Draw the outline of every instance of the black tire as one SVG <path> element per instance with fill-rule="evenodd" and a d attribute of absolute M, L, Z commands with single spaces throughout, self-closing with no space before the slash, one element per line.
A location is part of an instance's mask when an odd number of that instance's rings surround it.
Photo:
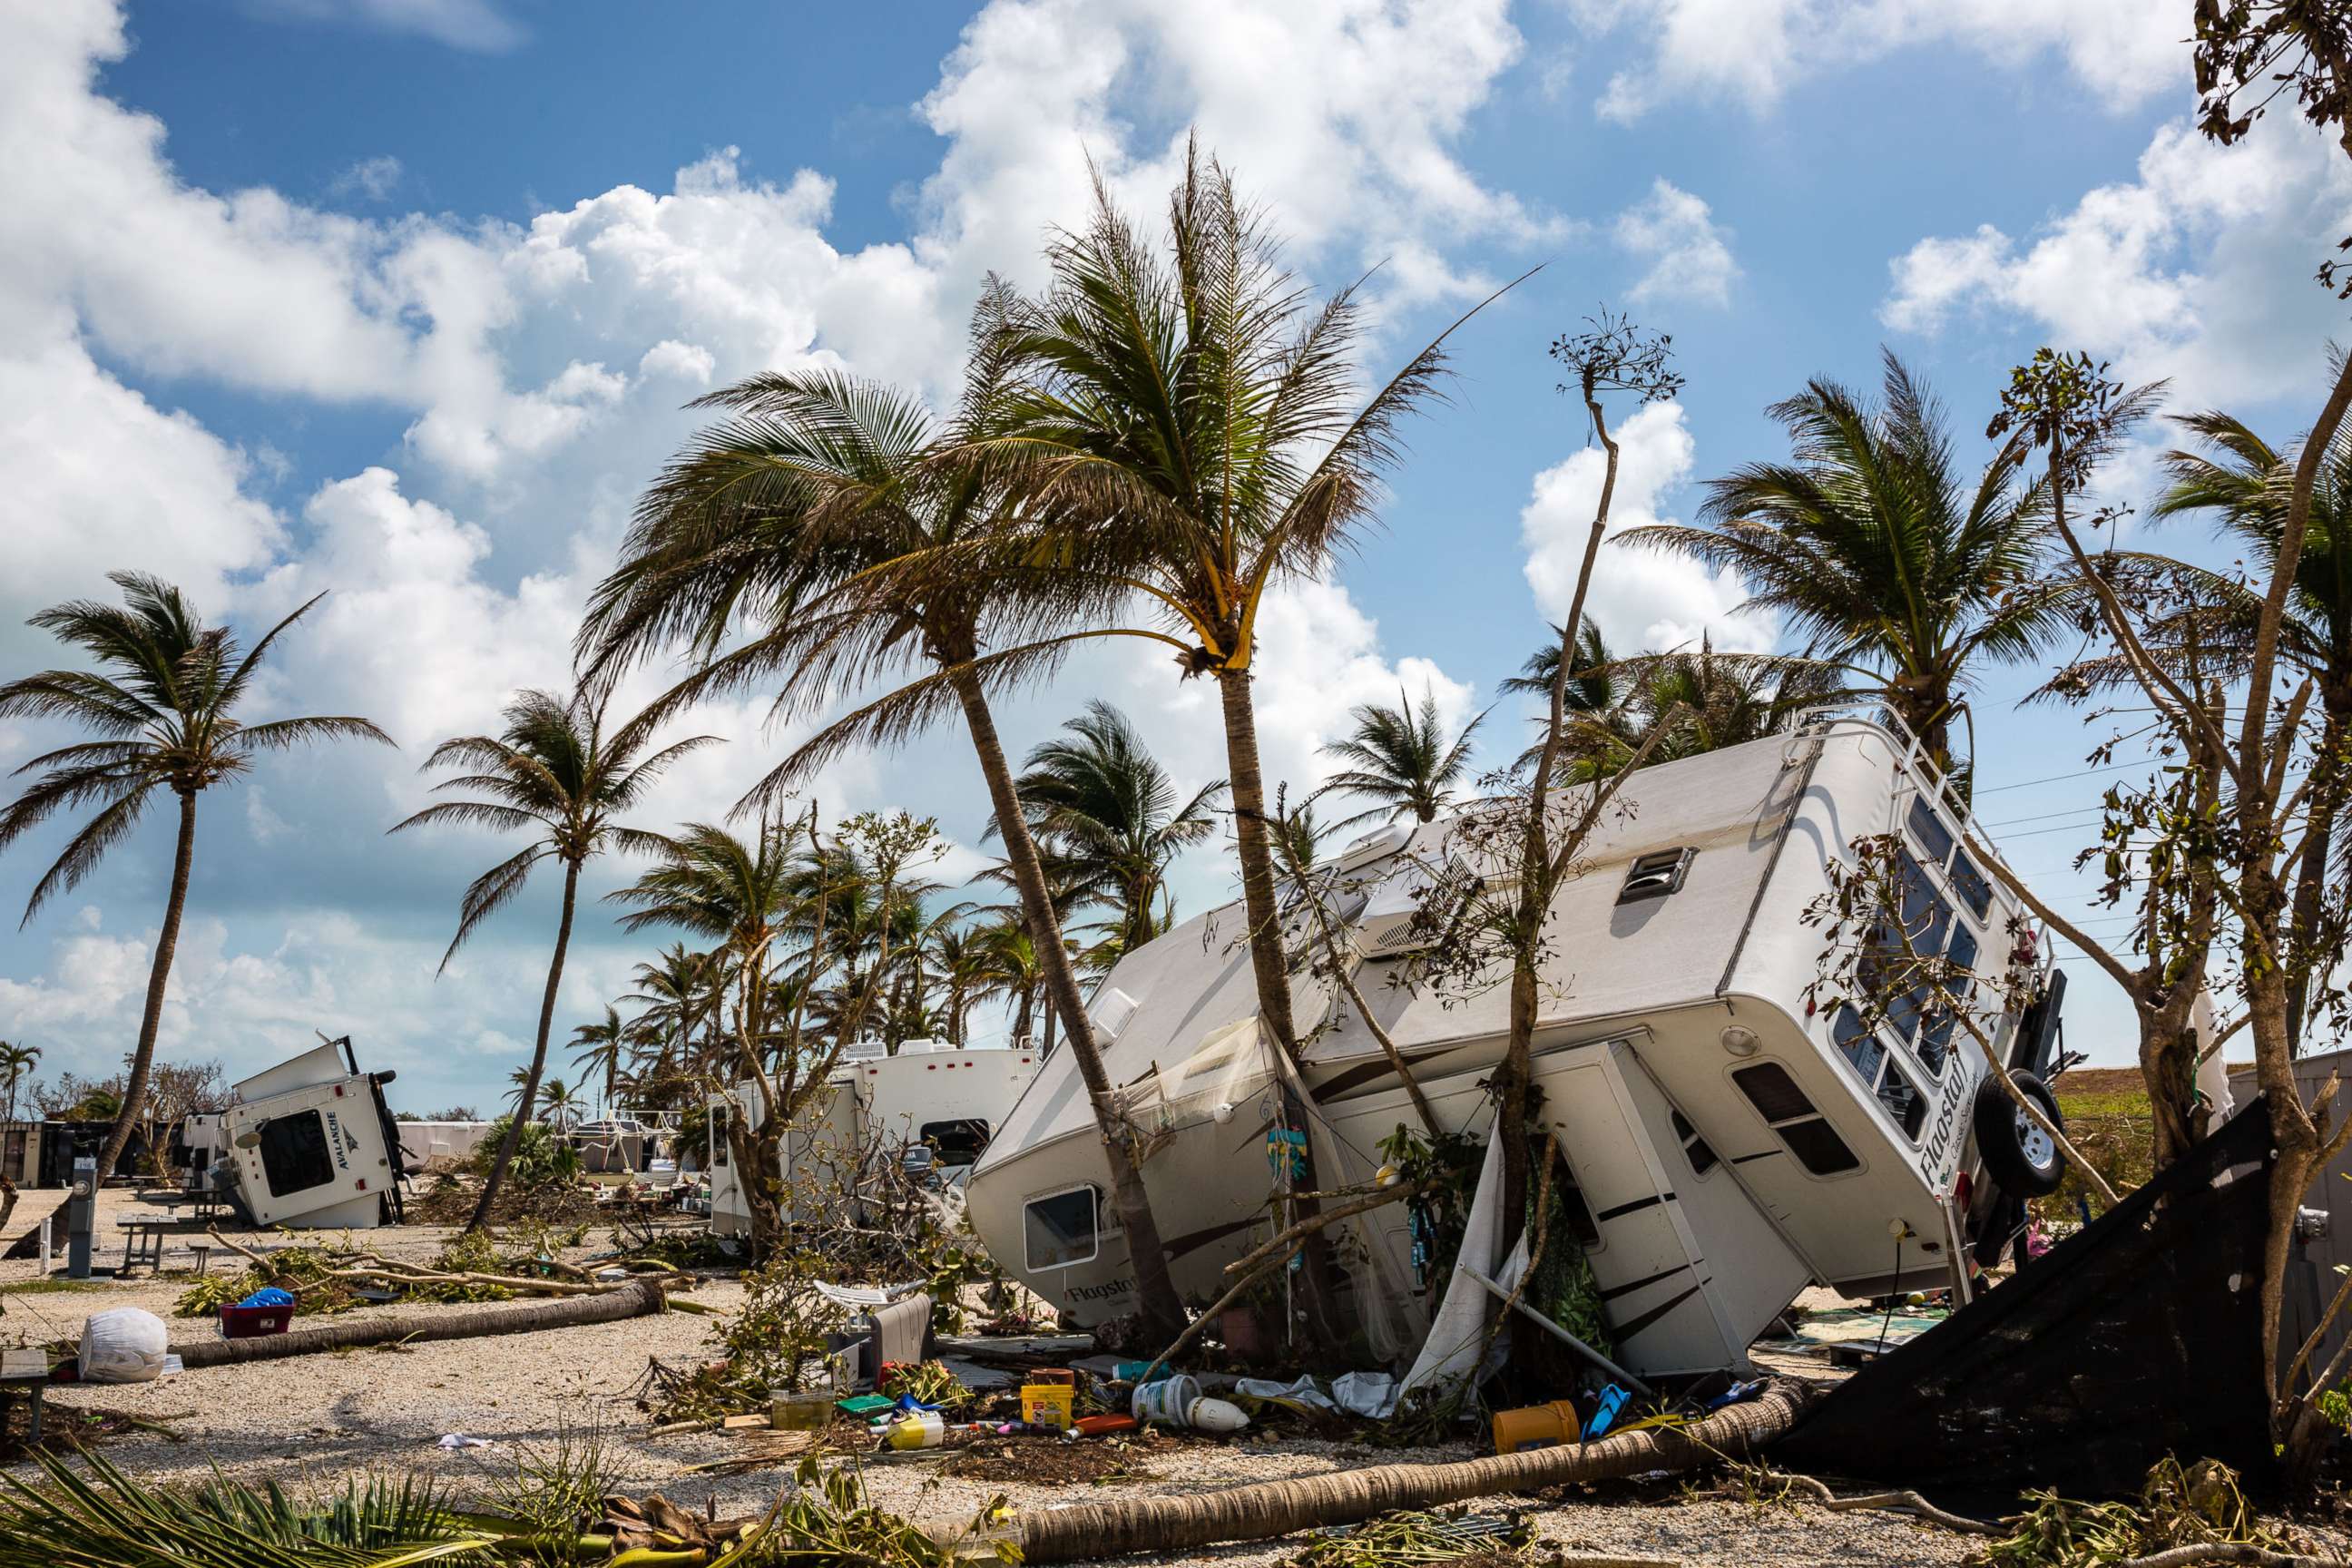
<path fill-rule="evenodd" d="M 1978 1152 L 1990 1174 L 2003 1193 L 2023 1198 L 2045 1196 L 2056 1191 L 2064 1177 L 2064 1159 L 2052 1140 L 2025 1115 L 1996 1077 L 1989 1077 L 1979 1085 L 1973 1110 L 1973 1130 Z M 2063 1130 L 2063 1122 L 2055 1097 L 2035 1074 L 2019 1069 L 2009 1075 L 2019 1091 L 2035 1102 L 2052 1124 Z"/>

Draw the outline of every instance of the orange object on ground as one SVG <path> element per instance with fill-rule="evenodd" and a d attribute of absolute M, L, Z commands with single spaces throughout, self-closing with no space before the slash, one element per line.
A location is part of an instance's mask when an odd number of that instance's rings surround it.
<path fill-rule="evenodd" d="M 1508 1454 L 1524 1447 L 1576 1442 L 1582 1428 L 1573 1404 L 1562 1399 L 1541 1405 L 1498 1411 L 1493 1415 L 1492 1429 L 1496 1453 Z"/>
<path fill-rule="evenodd" d="M 1132 1415 L 1107 1414 L 1076 1418 L 1074 1429 L 1081 1436 L 1090 1436 L 1138 1430 L 1139 1425 Z"/>

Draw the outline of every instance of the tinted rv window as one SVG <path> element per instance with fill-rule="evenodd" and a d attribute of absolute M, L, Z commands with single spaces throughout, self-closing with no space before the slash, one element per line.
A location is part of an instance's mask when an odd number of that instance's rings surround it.
<path fill-rule="evenodd" d="M 919 1141 L 936 1149 L 940 1164 L 950 1167 L 972 1165 L 988 1145 L 992 1132 L 987 1122 L 980 1119 L 960 1119 L 922 1123 L 919 1131 Z"/>
<path fill-rule="evenodd" d="M 1816 1175 L 1832 1175 L 1858 1169 L 1860 1162 L 1825 1121 L 1815 1120 L 1774 1129 L 1807 1171 Z"/>
<path fill-rule="evenodd" d="M 1814 1107 L 1781 1066 L 1767 1061 L 1738 1069 L 1731 1076 L 1743 1092 L 1768 1124 L 1812 1113 Z"/>
<path fill-rule="evenodd" d="M 334 1179 L 334 1169 L 323 1118 L 315 1110 L 268 1120 L 259 1130 L 259 1150 L 266 1182 L 274 1195 L 284 1195 L 326 1184 Z"/>
<path fill-rule="evenodd" d="M 1886 1048 L 1866 1026 L 1851 1005 L 1841 1006 L 1832 1020 L 1832 1037 L 1851 1066 L 1866 1085 L 1875 1085 L 1879 1071 L 1886 1054 Z"/>
<path fill-rule="evenodd" d="M 1954 847 L 1955 837 L 1924 795 L 1914 795 L 1908 807 L 1907 819 L 1913 838 L 1925 858 L 1940 865 Z"/>
<path fill-rule="evenodd" d="M 1734 1070 L 1732 1079 L 1759 1115 L 1808 1171 L 1816 1175 L 1832 1175 L 1859 1168 L 1860 1162 L 1782 1067 L 1767 1060 Z"/>
<path fill-rule="evenodd" d="M 1962 851 L 1955 856 L 1951 864 L 1950 873 L 1955 892 L 1980 921 L 1988 917 L 1993 892 L 1988 880 L 1972 863 L 1966 852 Z"/>
<path fill-rule="evenodd" d="M 1695 1175 L 1705 1175 L 1718 1163 L 1718 1157 L 1678 1110 L 1669 1112 L 1673 1129 L 1690 1163 Z"/>
<path fill-rule="evenodd" d="M 1877 1091 L 1877 1098 L 1889 1115 L 1903 1130 L 1906 1137 L 1916 1142 L 1924 1121 L 1926 1106 L 1924 1099 L 1897 1067 L 1890 1063 Z"/>
<path fill-rule="evenodd" d="M 1091 1260 L 1098 1252 L 1098 1195 L 1094 1186 L 1088 1185 L 1029 1201 L 1023 1213 L 1027 1268 L 1034 1269 L 1066 1267 Z"/>

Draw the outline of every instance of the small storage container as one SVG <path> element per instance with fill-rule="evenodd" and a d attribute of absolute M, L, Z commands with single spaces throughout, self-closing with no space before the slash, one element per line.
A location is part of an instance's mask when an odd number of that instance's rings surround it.
<path fill-rule="evenodd" d="M 296 1310 L 296 1304 L 246 1307 L 228 1305 L 219 1309 L 223 1336 L 232 1340 L 278 1334 L 287 1331 Z"/>

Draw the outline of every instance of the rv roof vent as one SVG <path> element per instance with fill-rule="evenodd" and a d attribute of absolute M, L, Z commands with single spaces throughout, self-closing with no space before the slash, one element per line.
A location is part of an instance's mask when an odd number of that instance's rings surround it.
<path fill-rule="evenodd" d="M 1616 901 L 1620 905 L 1667 896 L 1681 889 L 1696 849 L 1688 847 L 1654 852 L 1633 859 Z"/>
<path fill-rule="evenodd" d="M 1115 987 L 1108 987 L 1097 999 L 1090 1014 L 1090 1019 L 1094 1031 L 1105 1044 L 1115 1042 L 1137 1011 L 1139 1004 L 1124 991 Z"/>
<path fill-rule="evenodd" d="M 1430 946 L 1434 934 L 1421 922 L 1418 910 L 1409 910 L 1380 916 L 1367 921 L 1358 931 L 1354 942 L 1359 954 L 1368 962 L 1392 958 Z"/>
<path fill-rule="evenodd" d="M 1412 830 L 1409 824 L 1394 823 L 1371 830 L 1350 842 L 1337 858 L 1336 866 L 1342 870 L 1349 870 L 1377 858 L 1391 854 L 1404 847 L 1412 839 Z"/>

